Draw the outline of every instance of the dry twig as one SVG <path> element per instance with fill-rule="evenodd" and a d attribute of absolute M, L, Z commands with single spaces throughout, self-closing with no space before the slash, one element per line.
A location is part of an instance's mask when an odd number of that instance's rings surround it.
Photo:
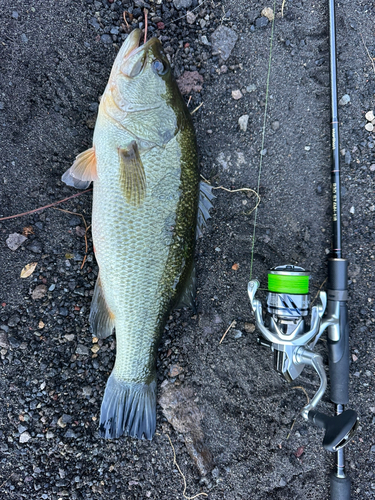
<path fill-rule="evenodd" d="M 362 41 L 368 56 L 371 62 L 373 68 L 374 74 L 375 72 L 375 68 L 374 59 L 372 58 L 366 45 L 363 37 L 361 33 L 360 34 L 360 35 L 362 39 Z"/>
<path fill-rule="evenodd" d="M 219 345 L 222 343 L 226 335 L 231 328 L 236 325 L 236 320 L 233 320 L 232 322 L 227 329 L 223 335 L 219 343 Z"/>

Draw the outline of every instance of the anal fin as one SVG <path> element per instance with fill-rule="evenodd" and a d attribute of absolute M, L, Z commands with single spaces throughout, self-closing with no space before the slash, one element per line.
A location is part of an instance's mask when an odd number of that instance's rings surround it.
<path fill-rule="evenodd" d="M 107 304 L 106 304 L 104 295 L 100 280 L 100 275 L 99 275 L 96 283 L 92 300 L 89 319 L 91 327 L 92 332 L 95 337 L 103 339 L 106 338 L 112 334 L 115 325 L 114 316 L 108 308 Z"/>

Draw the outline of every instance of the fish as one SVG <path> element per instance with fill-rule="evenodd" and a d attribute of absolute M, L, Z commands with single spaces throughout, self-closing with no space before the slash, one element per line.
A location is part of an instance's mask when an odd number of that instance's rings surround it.
<path fill-rule="evenodd" d="M 195 242 L 208 218 L 213 196 L 209 185 L 200 182 L 196 138 L 190 114 L 176 84 L 171 67 L 159 40 L 155 37 L 140 45 L 141 31 L 136 29 L 130 33 L 120 49 L 114 62 L 107 85 L 101 99 L 93 136 L 92 147 L 78 155 L 73 164 L 62 176 L 62 182 L 79 189 L 86 189 L 93 181 L 92 230 L 94 251 L 99 270 L 91 305 L 89 320 L 93 336 L 103 339 L 116 332 L 116 357 L 113 369 L 108 379 L 102 400 L 99 430 L 100 437 L 112 439 L 125 435 L 151 440 L 156 430 L 156 363 L 157 349 L 168 317 L 173 307 L 193 303 L 195 280 L 194 257 Z"/>

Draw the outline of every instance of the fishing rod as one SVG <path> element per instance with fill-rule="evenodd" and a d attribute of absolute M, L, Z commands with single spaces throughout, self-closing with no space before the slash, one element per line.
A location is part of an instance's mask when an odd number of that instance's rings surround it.
<path fill-rule="evenodd" d="M 323 448 L 336 454 L 335 467 L 330 476 L 330 500 L 350 500 L 351 481 L 345 470 L 344 448 L 349 442 L 356 431 L 359 422 L 356 412 L 345 408 L 349 401 L 349 336 L 347 275 L 348 261 L 342 257 L 341 234 L 340 166 L 339 161 L 339 125 L 338 120 L 335 11 L 334 0 L 328 0 L 329 6 L 330 58 L 331 116 L 331 137 L 332 159 L 331 179 L 332 199 L 332 248 L 328 258 L 328 277 L 327 290 L 319 293 L 320 303 L 311 309 L 310 327 L 306 326 L 305 319 L 309 312 L 309 281 L 310 273 L 301 267 L 293 265 L 285 265 L 274 267 L 268 271 L 267 318 L 263 321 L 261 301 L 254 297 L 260 284 L 257 280 L 251 280 L 248 284 L 248 292 L 256 323 L 261 335 L 258 339 L 258 344 L 271 348 L 274 354 L 274 368 L 290 382 L 298 377 L 306 365 L 311 367 L 318 373 L 320 385 L 312 400 L 305 405 L 301 412 L 304 419 L 325 430 L 323 441 Z M 317 342 L 327 329 L 330 384 L 330 400 L 334 404 L 335 416 L 330 416 L 318 411 L 317 407 L 327 389 L 327 379 L 321 354 L 314 350 Z"/>

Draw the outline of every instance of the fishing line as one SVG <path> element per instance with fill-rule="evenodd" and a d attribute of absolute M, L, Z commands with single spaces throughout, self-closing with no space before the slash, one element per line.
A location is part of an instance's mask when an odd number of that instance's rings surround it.
<path fill-rule="evenodd" d="M 256 192 L 259 200 L 260 183 L 262 168 L 262 163 L 263 157 L 262 153 L 264 148 L 265 135 L 267 112 L 268 104 L 269 88 L 269 84 L 271 68 L 272 56 L 272 50 L 274 34 L 275 13 L 276 5 L 276 0 L 274 0 L 273 9 L 273 17 L 271 30 L 270 43 L 269 54 L 268 69 L 266 85 L 265 109 L 264 114 L 262 133 L 261 153 L 260 155 L 259 170 L 258 177 L 257 188 Z M 255 238 L 257 217 L 258 211 L 258 205 L 255 210 L 253 232 L 251 251 L 250 276 L 250 281 L 252 277 L 252 274 L 254 255 Z"/>

